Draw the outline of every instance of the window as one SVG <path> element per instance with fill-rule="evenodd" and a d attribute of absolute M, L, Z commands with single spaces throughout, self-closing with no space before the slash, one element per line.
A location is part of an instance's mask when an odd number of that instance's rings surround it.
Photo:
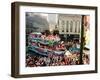
<path fill-rule="evenodd" d="M 64 28 L 65 22 L 63 19 L 61 23 L 62 27 L 62 32 L 64 32 Z"/>
<path fill-rule="evenodd" d="M 80 33 L 80 21 L 77 21 L 78 29 L 78 33 Z"/>
<path fill-rule="evenodd" d="M 66 32 L 69 32 L 69 21 L 66 21 Z"/>
<path fill-rule="evenodd" d="M 77 32 L 77 21 L 75 21 L 75 32 Z"/>
<path fill-rule="evenodd" d="M 72 32 L 73 26 L 73 21 L 71 21 L 70 24 L 70 32 Z"/>

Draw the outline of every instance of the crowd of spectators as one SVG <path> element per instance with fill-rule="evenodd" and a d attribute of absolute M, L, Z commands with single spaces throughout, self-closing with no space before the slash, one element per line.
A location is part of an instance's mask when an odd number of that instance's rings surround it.
<path fill-rule="evenodd" d="M 60 47 L 59 46 L 59 44 L 56 48 L 56 50 L 59 49 L 60 50 L 59 48 L 61 48 L 62 50 L 62 47 L 64 43 L 64 48 L 63 49 L 65 50 L 70 52 L 71 53 L 67 55 L 65 54 L 61 55 L 49 53 L 48 56 L 44 56 L 40 55 L 31 54 L 28 52 L 27 51 L 26 58 L 26 67 L 32 67 L 47 66 L 56 66 L 71 65 L 80 65 L 80 46 L 80 42 L 76 40 L 72 40 L 70 41 L 64 41 L 63 44 L 62 43 Z M 47 32 L 46 30 L 46 33 L 42 33 L 42 34 L 41 38 L 44 39 L 49 40 L 53 40 L 60 41 L 59 32 L 57 32 L 57 31 L 53 33 L 53 37 L 48 30 Z M 89 54 L 83 53 L 82 58 L 82 62 L 81 63 L 84 64 L 89 64 L 89 60 L 90 62 L 89 58 Z"/>
<path fill-rule="evenodd" d="M 60 65 L 73 65 L 73 64 L 79 64 L 79 60 L 78 60 L 78 57 L 75 57 L 76 55 L 73 55 L 73 59 L 72 56 L 67 56 L 67 55 L 55 55 L 55 54 L 49 54 L 48 57 L 43 57 L 43 56 L 33 56 L 28 54 L 26 57 L 26 66 L 28 66 L 28 67 L 37 67 L 37 66 L 60 66 Z M 80 54 L 77 54 L 77 56 Z M 75 58 L 77 58 L 75 59 Z M 74 57 L 75 57 L 75 58 Z"/>
<path fill-rule="evenodd" d="M 80 63 L 80 54 L 78 53 L 73 53 L 75 54 L 65 55 L 51 54 L 50 54 L 46 57 L 42 56 L 38 56 L 30 54 L 27 54 L 26 57 L 26 67 L 33 67 L 46 66 L 57 66 L 70 65 L 79 65 Z M 88 55 L 84 53 L 83 54 L 82 59 L 82 63 L 85 64 L 89 64 L 89 55 Z"/>

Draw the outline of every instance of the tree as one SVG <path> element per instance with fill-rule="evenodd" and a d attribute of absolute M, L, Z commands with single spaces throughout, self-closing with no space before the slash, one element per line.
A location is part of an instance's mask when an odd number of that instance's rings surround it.
<path fill-rule="evenodd" d="M 31 31 L 35 32 L 33 31 L 37 32 L 35 31 L 39 32 L 44 30 L 45 28 L 46 30 L 49 29 L 49 24 L 47 20 L 43 17 L 41 15 L 37 15 L 33 13 L 31 14 L 33 15 L 29 15 L 29 13 L 26 13 L 26 31 Z"/>

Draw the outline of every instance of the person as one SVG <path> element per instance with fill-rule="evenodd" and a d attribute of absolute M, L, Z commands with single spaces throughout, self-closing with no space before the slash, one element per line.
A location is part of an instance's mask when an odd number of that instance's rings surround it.
<path fill-rule="evenodd" d="M 55 30 L 53 31 L 54 41 L 60 41 L 59 32 L 58 30 Z"/>
<path fill-rule="evenodd" d="M 49 37 L 51 34 L 49 30 L 44 30 L 46 31 L 42 32 L 42 34 L 41 38 L 45 40 L 49 40 L 50 38 Z"/>
<path fill-rule="evenodd" d="M 42 33 L 41 37 L 43 40 L 47 37 L 46 36 L 45 32 L 40 32 Z"/>

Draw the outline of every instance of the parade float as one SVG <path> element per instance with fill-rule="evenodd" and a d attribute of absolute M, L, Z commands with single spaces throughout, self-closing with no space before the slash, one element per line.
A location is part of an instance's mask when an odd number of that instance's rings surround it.
<path fill-rule="evenodd" d="M 28 38 L 28 51 L 32 53 L 33 54 L 35 54 L 43 56 L 48 56 L 49 53 L 52 54 L 50 53 L 55 54 L 61 55 L 65 54 L 65 47 L 63 42 L 60 42 L 60 40 L 56 40 L 52 38 L 54 37 L 52 36 L 47 37 L 50 39 L 43 39 L 42 36 L 44 36 L 40 33 L 36 32 L 32 33 L 31 33 Z"/>

